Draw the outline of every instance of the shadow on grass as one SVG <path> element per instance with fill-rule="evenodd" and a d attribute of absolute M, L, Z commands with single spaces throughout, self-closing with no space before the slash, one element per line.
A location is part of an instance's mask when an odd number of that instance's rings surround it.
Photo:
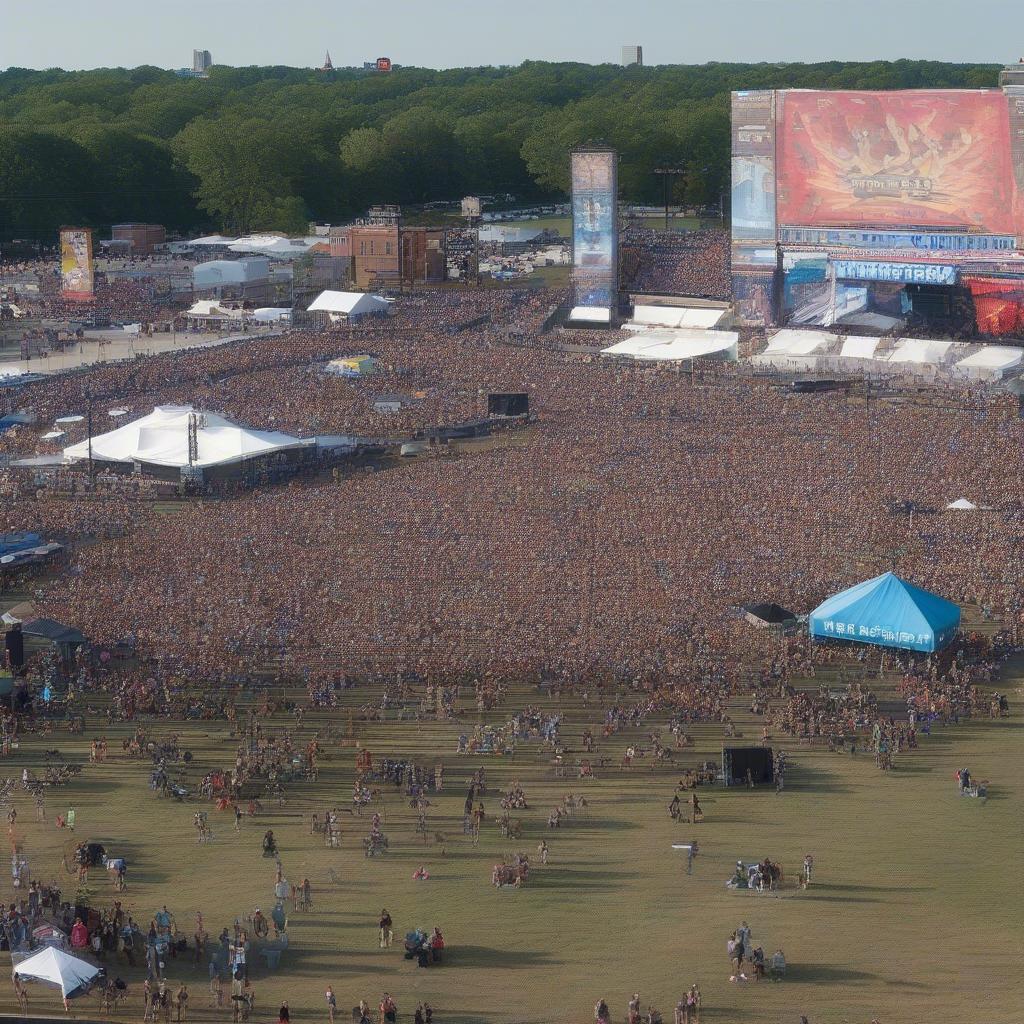
<path fill-rule="evenodd" d="M 878 903 L 885 902 L 879 897 L 850 895 L 846 896 L 842 895 L 830 895 L 822 893 L 816 894 L 805 894 L 803 898 L 812 902 L 834 903 L 838 904 L 873 903 Z"/>
<path fill-rule="evenodd" d="M 927 892 L 934 891 L 935 886 L 889 886 L 854 884 L 844 884 L 826 883 L 824 887 L 828 893 L 898 893 Z M 812 884 L 809 894 L 813 892 L 815 888 Z"/>
<path fill-rule="evenodd" d="M 618 889 L 622 882 L 636 880 L 643 876 L 638 872 L 621 872 L 602 870 L 566 869 L 552 872 L 531 872 L 527 886 L 532 889 L 572 889 L 611 890 Z"/>
<path fill-rule="evenodd" d="M 517 969 L 562 964 L 566 961 L 550 958 L 547 954 L 529 950 L 513 950 L 480 946 L 466 946 L 458 945 L 445 952 L 445 963 L 458 968 L 471 967 Z"/>

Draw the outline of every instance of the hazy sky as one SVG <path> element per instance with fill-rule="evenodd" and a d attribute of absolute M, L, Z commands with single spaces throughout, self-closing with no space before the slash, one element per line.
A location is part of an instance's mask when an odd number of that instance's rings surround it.
<path fill-rule="evenodd" d="M 641 43 L 646 64 L 677 63 L 894 59 L 901 57 L 971 62 L 1010 62 L 1024 55 L 1024 0 L 357 0 L 0 0 L 0 66 L 84 68 L 149 64 L 170 68 L 191 65 L 192 48 L 209 48 L 216 63 L 318 66 L 328 48 L 336 65 L 352 65 L 387 54 L 397 63 L 434 67 L 519 63 L 526 59 L 618 62 L 621 44 Z"/>

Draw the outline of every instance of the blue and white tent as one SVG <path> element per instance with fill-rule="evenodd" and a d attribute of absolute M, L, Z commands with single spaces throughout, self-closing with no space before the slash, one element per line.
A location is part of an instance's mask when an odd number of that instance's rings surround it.
<path fill-rule="evenodd" d="M 927 652 L 939 650 L 951 641 L 959 628 L 962 613 L 957 605 L 904 581 L 890 571 L 830 597 L 809 615 L 809 631 L 813 637 L 856 641 L 881 646 Z"/>

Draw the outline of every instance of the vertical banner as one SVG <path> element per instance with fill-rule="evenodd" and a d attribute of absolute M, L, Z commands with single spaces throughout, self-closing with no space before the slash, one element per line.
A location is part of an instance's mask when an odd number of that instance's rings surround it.
<path fill-rule="evenodd" d="M 572 150 L 571 157 L 572 207 L 573 219 L 573 285 L 575 305 L 611 309 L 617 306 L 618 278 L 617 211 L 617 152 L 606 147 L 585 147 Z"/>
<path fill-rule="evenodd" d="M 734 303 L 741 316 L 753 322 L 769 323 L 773 321 L 773 273 L 775 269 L 777 229 L 776 216 L 776 93 L 770 90 L 732 92 L 731 101 L 732 173 L 731 192 L 732 276 Z"/>
<path fill-rule="evenodd" d="M 91 301 L 94 297 L 94 283 L 91 229 L 65 228 L 60 231 L 62 297 L 75 301 Z"/>
<path fill-rule="evenodd" d="M 775 142 L 775 93 L 767 90 L 731 93 L 732 148 L 732 177 L 731 198 L 732 232 L 734 243 L 755 241 L 774 243 L 776 235 Z"/>

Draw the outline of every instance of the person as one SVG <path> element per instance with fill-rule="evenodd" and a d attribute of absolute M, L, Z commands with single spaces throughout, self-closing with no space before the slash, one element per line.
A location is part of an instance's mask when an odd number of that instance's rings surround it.
<path fill-rule="evenodd" d="M 750 957 L 753 970 L 754 978 L 755 982 L 762 980 L 765 976 L 765 956 L 762 947 L 758 946 L 753 950 Z"/>
<path fill-rule="evenodd" d="M 695 982 L 686 993 L 686 1024 L 700 1024 L 701 994 L 699 988 Z"/>
<path fill-rule="evenodd" d="M 392 944 L 393 938 L 393 922 L 391 917 L 387 910 L 383 908 L 379 922 L 379 944 L 380 948 L 388 948 Z"/>
<path fill-rule="evenodd" d="M 175 996 L 176 1018 L 177 1024 L 184 1024 L 187 1018 L 187 1007 L 189 996 L 187 985 L 182 982 Z"/>
<path fill-rule="evenodd" d="M 690 796 L 691 810 L 691 820 L 693 823 L 697 823 L 703 820 L 703 812 L 696 792 L 692 791 Z"/>
<path fill-rule="evenodd" d="M 332 987 L 329 983 L 325 992 L 325 997 L 328 1013 L 329 1024 L 335 1024 L 335 1018 L 337 1007 L 337 1000 Z"/>
<path fill-rule="evenodd" d="M 813 855 L 809 853 L 804 856 L 802 876 L 803 888 L 807 888 L 811 884 L 813 867 Z"/>
<path fill-rule="evenodd" d="M 285 1001 L 280 1005 L 279 1013 L 278 1024 L 290 1024 L 290 1015 L 288 1003 Z"/>
<path fill-rule="evenodd" d="M 745 946 L 738 936 L 733 939 L 733 946 L 731 954 L 731 959 L 735 964 L 735 972 L 738 977 L 744 977 L 741 970 L 745 952 Z"/>
<path fill-rule="evenodd" d="M 546 865 L 548 862 L 549 849 L 545 839 L 542 840 L 538 847 L 538 852 L 539 852 L 542 865 Z"/>
<path fill-rule="evenodd" d="M 630 1000 L 628 1004 L 627 1017 L 628 1024 L 639 1024 L 640 1018 L 640 1000 L 639 993 L 635 992 Z"/>
<path fill-rule="evenodd" d="M 420 865 L 413 875 L 413 879 L 422 881 L 429 879 L 429 874 L 423 865 Z"/>
<path fill-rule="evenodd" d="M 602 997 L 595 1005 L 594 1012 L 594 1020 L 600 1024 L 610 1024 L 610 1011 L 608 1005 Z"/>
<path fill-rule="evenodd" d="M 212 1006 L 218 1009 L 222 1007 L 223 1001 L 223 986 L 221 974 L 217 964 L 216 958 L 212 957 L 209 964 L 209 977 L 210 1001 Z"/>
<path fill-rule="evenodd" d="M 28 1000 L 27 991 L 19 976 L 13 975 L 13 983 L 20 1011 L 23 1015 L 27 1013 L 28 1007 Z"/>
<path fill-rule="evenodd" d="M 780 948 L 773 953 L 771 960 L 771 972 L 777 978 L 781 978 L 786 972 L 786 959 L 784 953 Z"/>
<path fill-rule="evenodd" d="M 379 1007 L 380 1013 L 380 1024 L 395 1024 L 397 1017 L 397 1005 L 389 993 L 385 992 Z"/>
<path fill-rule="evenodd" d="M 430 942 L 432 961 L 436 963 L 441 962 L 445 944 L 443 936 L 438 927 L 434 927 L 431 937 Z"/>
<path fill-rule="evenodd" d="M 425 1020 L 423 1012 L 423 1006 L 421 1002 L 417 1007 L 414 1013 L 414 1024 L 424 1024 Z"/>

